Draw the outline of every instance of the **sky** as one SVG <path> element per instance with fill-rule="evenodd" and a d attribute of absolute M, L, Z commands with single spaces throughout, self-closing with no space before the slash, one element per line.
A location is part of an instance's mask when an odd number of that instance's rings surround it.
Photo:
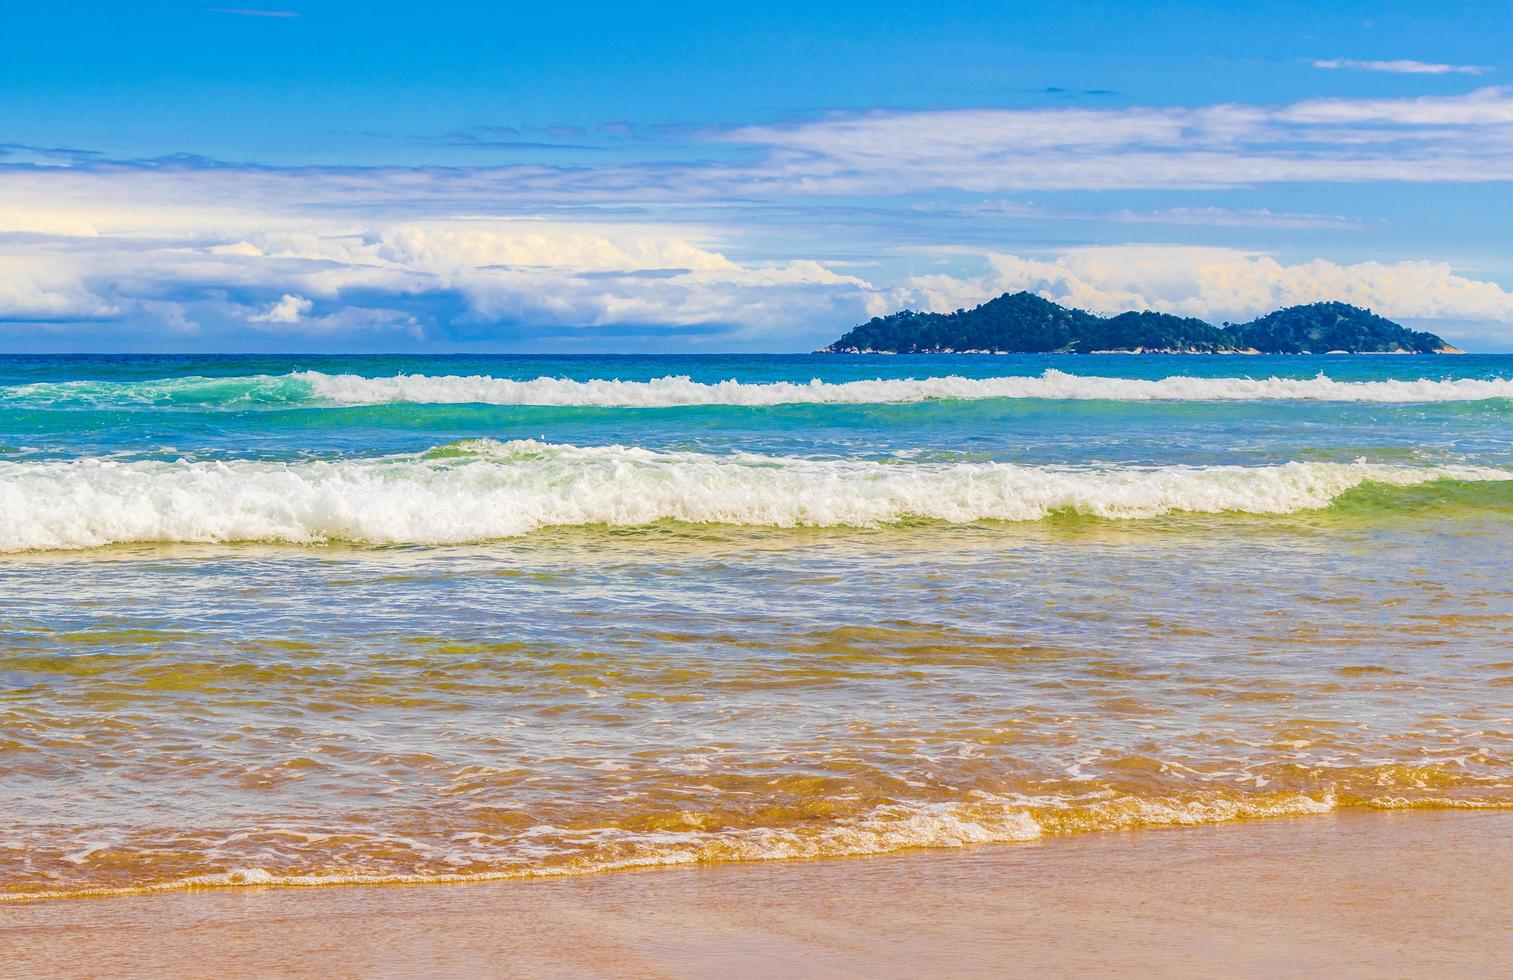
<path fill-rule="evenodd" d="M 695 4 L 227 2 L 226 7 L 179 2 L 6 4 L 0 42 L 0 351 L 805 351 L 825 344 L 859 321 L 901 308 L 955 310 L 1019 288 L 1098 313 L 1147 308 L 1235 323 L 1293 303 L 1343 299 L 1479 351 L 1513 351 L 1513 3 L 1128 2 Z"/>

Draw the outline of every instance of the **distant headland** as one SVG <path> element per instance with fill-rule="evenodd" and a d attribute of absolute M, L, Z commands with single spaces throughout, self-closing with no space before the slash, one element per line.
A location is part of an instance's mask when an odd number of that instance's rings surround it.
<path fill-rule="evenodd" d="M 1216 326 L 1200 319 L 1146 311 L 1104 317 L 1068 308 L 1028 292 L 1007 293 L 974 308 L 945 314 L 904 311 L 876 318 L 854 328 L 818 353 L 1180 353 L 1275 354 L 1332 353 L 1464 353 L 1434 334 L 1408 328 L 1362 308 L 1338 302 L 1323 302 L 1280 309 L 1247 323 Z"/>

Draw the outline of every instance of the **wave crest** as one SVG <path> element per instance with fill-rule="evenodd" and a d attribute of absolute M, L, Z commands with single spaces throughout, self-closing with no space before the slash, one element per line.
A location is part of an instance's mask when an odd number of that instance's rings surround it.
<path fill-rule="evenodd" d="M 378 378 L 305 372 L 295 376 L 308 384 L 315 397 L 338 404 L 415 403 L 475 403 L 517 405 L 623 407 L 669 407 L 711 405 L 766 406 L 784 404 L 866 404 L 956 400 L 1013 399 L 1139 401 L 1240 401 L 1297 400 L 1392 403 L 1470 401 L 1513 397 L 1513 380 L 1396 380 L 1353 382 L 1332 380 L 1321 373 L 1312 379 L 1170 377 L 1153 380 L 1082 376 L 1050 369 L 1037 376 L 978 378 L 951 376 L 910 379 L 749 383 L 732 380 L 702 384 L 687 376 L 665 377 L 648 381 L 537 379 L 523 381 L 483 376 L 440 376 L 406 375 Z"/>
<path fill-rule="evenodd" d="M 442 447 L 427 454 L 330 461 L 119 461 L 96 459 L 0 464 L 0 551 L 75 549 L 134 542 L 210 543 L 256 541 L 308 544 L 337 540 L 373 544 L 457 544 L 511 537 L 554 526 L 640 526 L 660 521 L 780 527 L 878 526 L 919 519 L 954 523 L 1039 520 L 1058 512 L 1112 519 L 1142 519 L 1177 513 L 1285 514 L 1327 507 L 1341 495 L 1363 485 L 1402 487 L 1442 481 L 1513 481 L 1509 471 L 1470 466 L 1410 467 L 1364 463 L 1294 462 L 1270 466 L 1063 467 L 988 463 L 914 463 L 667 452 L 620 446 L 584 447 L 524 441 L 475 440 Z"/>
<path fill-rule="evenodd" d="M 877 404 L 953 400 L 1013 399 L 1206 402 L 1243 401 L 1320 401 L 1394 404 L 1476 401 L 1513 398 L 1513 379 L 1337 381 L 1322 374 L 1307 379 L 1173 376 L 1155 380 L 1083 376 L 1050 368 L 1039 375 L 978 378 L 956 376 L 845 381 L 698 382 L 687 376 L 668 376 L 645 381 L 543 377 L 521 380 L 481 375 L 401 375 L 377 377 L 304 371 L 287 374 L 220 378 L 190 377 L 129 382 L 103 381 L 50 382 L 0 388 L 0 404 L 40 407 L 336 407 L 389 404 L 482 404 L 559 407 L 650 408 L 706 406 L 769 406 L 789 404 Z"/>

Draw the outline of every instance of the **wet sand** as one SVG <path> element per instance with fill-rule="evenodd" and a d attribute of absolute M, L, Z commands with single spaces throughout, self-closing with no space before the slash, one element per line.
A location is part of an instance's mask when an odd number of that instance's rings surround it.
<path fill-rule="evenodd" d="M 677 868 L 560 879 L 443 886 L 233 889 L 0 905 L 0 974 L 11 976 L 227 975 L 784 977 L 1034 976 L 1112 973 L 1124 976 L 1497 976 L 1513 972 L 1513 812 L 1421 812 L 1336 815 L 1203 828 L 1094 834 L 1039 842 L 870 858 Z"/>

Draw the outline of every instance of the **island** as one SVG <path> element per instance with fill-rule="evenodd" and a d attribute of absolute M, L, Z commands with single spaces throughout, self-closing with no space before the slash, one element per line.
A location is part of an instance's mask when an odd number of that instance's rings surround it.
<path fill-rule="evenodd" d="M 851 330 L 819 353 L 1168 353 L 1207 354 L 1408 353 L 1463 354 L 1434 333 L 1416 331 L 1364 309 L 1340 302 L 1323 302 L 1283 308 L 1246 323 L 1217 326 L 1200 319 L 1149 311 L 1131 312 L 1105 317 L 1066 307 L 1029 292 L 1006 293 L 972 309 L 945 313 L 905 311 L 875 318 Z"/>

